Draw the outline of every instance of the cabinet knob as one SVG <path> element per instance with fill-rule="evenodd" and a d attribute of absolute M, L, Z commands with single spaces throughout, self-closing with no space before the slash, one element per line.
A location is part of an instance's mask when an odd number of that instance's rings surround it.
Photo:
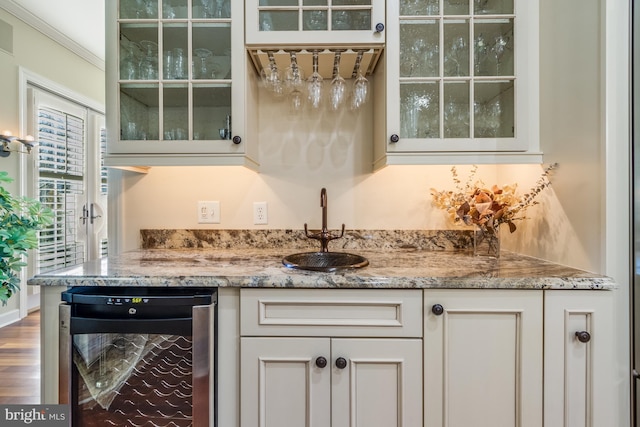
<path fill-rule="evenodd" d="M 399 136 L 396 134 L 392 134 L 390 138 L 390 142 L 393 143 L 397 143 L 399 140 Z"/>
<path fill-rule="evenodd" d="M 383 23 L 377 23 L 375 27 L 376 32 L 380 33 L 380 32 L 384 31 L 384 29 L 385 27 Z"/>
<path fill-rule="evenodd" d="M 343 369 L 346 368 L 347 364 L 346 358 L 340 357 L 338 358 L 337 358 L 335 363 L 337 368 L 339 369 Z"/>
<path fill-rule="evenodd" d="M 241 137 L 236 135 L 232 138 L 232 142 L 237 145 L 238 143 L 239 145 L 242 141 Z"/>
<path fill-rule="evenodd" d="M 444 312 L 444 307 L 440 304 L 434 304 L 431 310 L 433 314 L 438 315 L 438 316 L 443 314 Z"/>
<path fill-rule="evenodd" d="M 325 368 L 327 365 L 327 359 L 324 357 L 320 356 L 319 358 L 318 356 L 315 362 L 315 363 L 318 368 Z"/>
<path fill-rule="evenodd" d="M 586 331 L 577 331 L 576 330 L 575 335 L 579 341 L 583 343 L 587 343 L 589 342 L 591 338 L 590 334 Z"/>

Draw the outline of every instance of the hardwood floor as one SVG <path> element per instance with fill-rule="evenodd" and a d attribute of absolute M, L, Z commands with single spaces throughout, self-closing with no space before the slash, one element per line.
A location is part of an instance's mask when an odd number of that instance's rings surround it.
<path fill-rule="evenodd" d="M 40 404 L 40 311 L 35 311 L 20 321 L 4 327 L 0 329 L 0 404 Z"/>

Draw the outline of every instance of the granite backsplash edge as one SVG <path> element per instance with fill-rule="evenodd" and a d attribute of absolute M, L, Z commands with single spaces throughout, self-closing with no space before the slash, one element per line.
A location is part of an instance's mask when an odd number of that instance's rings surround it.
<path fill-rule="evenodd" d="M 200 248 L 223 249 L 270 249 L 283 248 L 313 250 L 320 250 L 320 242 L 306 237 L 304 230 L 280 229 L 141 229 L 140 233 L 142 249 L 187 249 Z M 372 250 L 411 249 L 438 251 L 459 251 L 472 249 L 473 241 L 472 230 L 346 230 L 343 237 L 329 242 L 329 251 L 356 250 Z M 331 230 L 335 234 L 340 232 Z"/>

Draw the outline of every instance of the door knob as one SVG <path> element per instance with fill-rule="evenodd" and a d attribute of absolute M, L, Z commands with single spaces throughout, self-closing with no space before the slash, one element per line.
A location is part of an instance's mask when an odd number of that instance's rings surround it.
<path fill-rule="evenodd" d="M 337 358 L 335 363 L 337 368 L 339 369 L 343 369 L 347 366 L 347 362 L 345 358 L 341 357 Z"/>
<path fill-rule="evenodd" d="M 433 314 L 438 315 L 438 316 L 443 314 L 444 312 L 444 307 L 440 304 L 434 304 L 431 310 Z"/>
<path fill-rule="evenodd" d="M 583 343 L 587 343 L 590 341 L 591 337 L 588 331 L 577 331 L 576 330 L 575 335 L 579 341 Z"/>
<path fill-rule="evenodd" d="M 393 143 L 397 143 L 399 140 L 399 136 L 396 134 L 392 134 L 390 137 L 390 142 Z"/>
<path fill-rule="evenodd" d="M 315 362 L 315 363 L 318 368 L 325 368 L 327 365 L 327 359 L 324 357 L 320 356 L 319 358 L 318 356 Z"/>

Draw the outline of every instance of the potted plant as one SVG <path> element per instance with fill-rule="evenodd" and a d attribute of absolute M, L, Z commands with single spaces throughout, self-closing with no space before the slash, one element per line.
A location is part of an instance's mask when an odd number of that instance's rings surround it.
<path fill-rule="evenodd" d="M 52 212 L 48 209 L 44 208 L 39 201 L 23 197 L 13 197 L 3 185 L 14 180 L 9 177 L 7 172 L 0 171 L 0 302 L 5 305 L 10 297 L 20 289 L 20 270 L 27 265 L 23 258 L 27 251 L 38 246 L 38 240 L 37 231 L 52 223 Z"/>

